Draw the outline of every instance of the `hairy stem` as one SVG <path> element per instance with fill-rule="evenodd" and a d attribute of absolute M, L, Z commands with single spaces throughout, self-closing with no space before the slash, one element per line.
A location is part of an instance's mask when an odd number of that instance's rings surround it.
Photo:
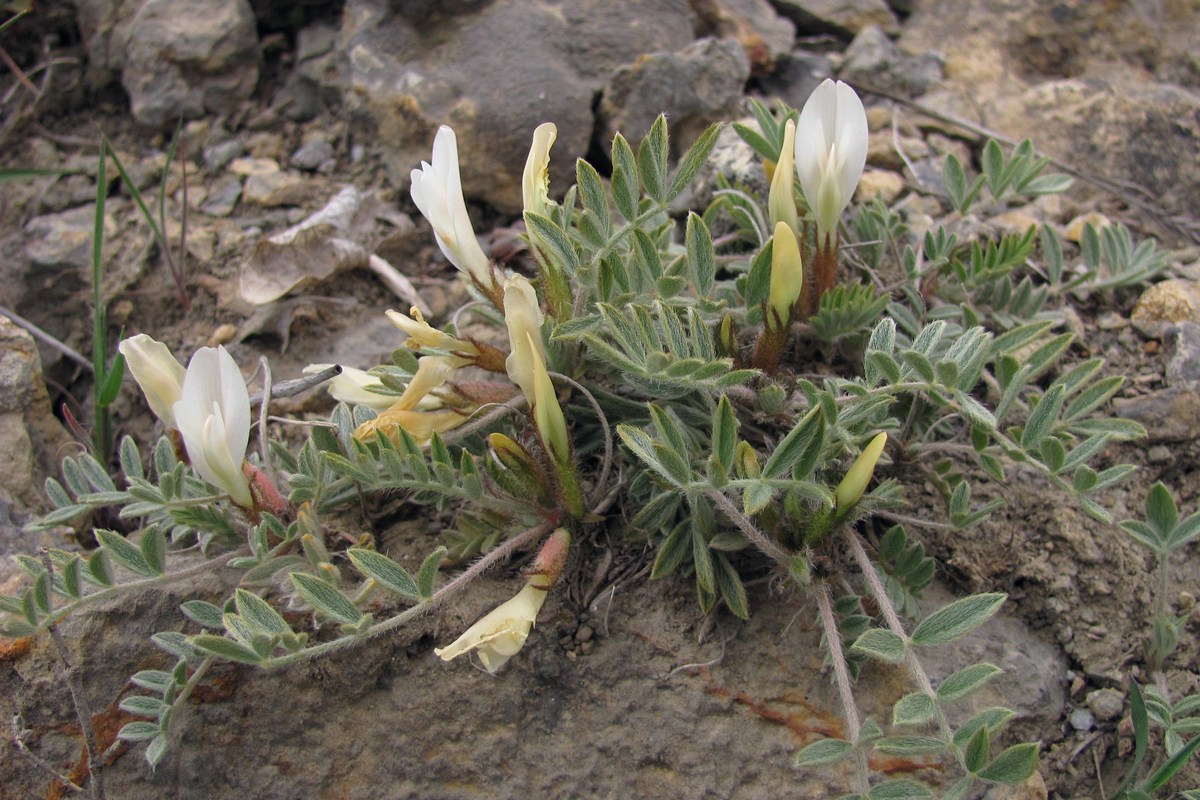
<path fill-rule="evenodd" d="M 788 553 L 759 530 L 724 493 L 715 489 L 709 489 L 707 495 L 760 551 L 775 561 L 786 566 L 790 560 Z"/>
<path fill-rule="evenodd" d="M 834 618 L 828 585 L 822 586 L 816 593 L 823 629 L 838 692 L 847 726 L 847 739 L 857 745 L 861 732 L 861 727 L 842 648 L 841 635 Z M 868 766 L 864 752 L 856 746 L 854 751 L 856 774 L 856 791 L 864 796 L 869 790 Z"/>

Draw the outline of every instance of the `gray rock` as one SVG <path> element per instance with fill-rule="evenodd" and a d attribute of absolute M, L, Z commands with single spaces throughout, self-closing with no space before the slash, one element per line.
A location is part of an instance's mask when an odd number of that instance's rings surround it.
<path fill-rule="evenodd" d="M 636 145 L 660 113 L 667 113 L 673 135 L 687 143 L 696 137 L 708 123 L 732 112 L 740 100 L 750 71 L 749 62 L 741 46 L 734 41 L 705 38 L 675 53 L 655 54 L 638 59 L 634 64 L 618 69 L 604 90 L 600 111 L 603 139 L 610 140 L 619 132 Z"/>
<path fill-rule="evenodd" d="M 889 34 L 899 33 L 899 24 L 893 12 L 883 0 L 774 0 L 774 4 L 782 14 L 795 22 L 799 33 L 831 33 L 841 36 L 852 36 L 873 25 L 879 26 Z"/>
<path fill-rule="evenodd" d="M 32 265 L 51 274 L 63 271 L 81 272 L 90 268 L 92 260 L 92 244 L 95 222 L 95 208 L 85 206 L 57 213 L 32 218 L 25 226 L 25 233 L 28 238 L 25 253 Z M 106 235 L 113 235 L 118 228 L 111 214 L 106 214 L 104 228 Z"/>
<path fill-rule="evenodd" d="M 853 84 L 865 87 L 873 87 L 909 96 L 920 96 L 942 78 L 941 60 L 932 52 L 914 56 L 902 53 L 890 37 L 879 26 L 873 25 L 866 28 L 856 36 L 845 53 L 845 60 L 839 76 Z"/>
<path fill-rule="evenodd" d="M 225 178 L 211 187 L 209 193 L 201 208 L 204 213 L 216 217 L 228 217 L 233 211 L 242 193 L 242 181 L 235 178 Z"/>
<path fill-rule="evenodd" d="M 534 128 L 546 120 L 558 124 L 558 138 L 551 157 L 551 192 L 562 192 L 574 179 L 574 161 L 585 154 L 592 140 L 594 98 L 614 69 L 650 52 L 676 52 L 691 42 L 695 18 L 686 0 L 643 0 L 597 5 L 589 0 L 519 1 L 485 4 L 470 13 L 457 16 L 419 4 L 397 4 L 379 0 L 349 0 L 345 9 L 341 42 L 347 107 L 356 120 L 372 123 L 388 152 L 389 179 L 398 186 L 408 186 L 410 170 L 429 157 L 437 125 L 450 123 L 458 135 L 463 192 L 507 211 L 519 210 L 521 177 Z"/>
<path fill-rule="evenodd" d="M 1089 710 L 1101 721 L 1111 721 L 1120 716 L 1124 706 L 1124 693 L 1116 689 L 1110 688 L 1094 690 L 1088 694 L 1085 701 Z"/>
<path fill-rule="evenodd" d="M 245 144 L 239 139 L 231 138 L 203 149 L 203 158 L 205 170 L 211 175 L 221 171 L 235 159 L 245 154 Z"/>
<path fill-rule="evenodd" d="M 1147 443 L 1188 441 L 1200 435 L 1200 392 L 1187 388 L 1171 387 L 1133 398 L 1116 398 L 1112 401 L 1114 409 L 1119 416 L 1130 418 L 1142 424 L 1148 431 Z"/>
<path fill-rule="evenodd" d="M 1185 388 L 1193 390 L 1200 389 L 1200 325 L 1190 321 L 1184 321 L 1177 324 L 1173 345 L 1174 349 L 1166 368 L 1166 381 L 1168 386 Z"/>
<path fill-rule="evenodd" d="M 291 165 L 300 169 L 311 171 L 315 171 L 325 162 L 333 158 L 334 154 L 333 146 L 327 141 L 323 139 L 316 139 L 303 145 L 292 154 L 289 161 Z"/>
<path fill-rule="evenodd" d="M 0 504 L 12 507 L 4 511 L 44 510 L 48 504 L 41 491 L 46 477 L 58 474 L 57 459 L 60 449 L 72 439 L 53 414 L 43 379 L 38 351 L 31 336 L 6 317 L 0 316 L 0 451 L 5 455 L 0 461 Z"/>
<path fill-rule="evenodd" d="M 1085 708 L 1076 708 L 1069 713 L 1068 721 L 1072 728 L 1077 731 L 1084 732 L 1091 730 L 1095 724 L 1095 718 L 1092 712 Z"/>
<path fill-rule="evenodd" d="M 243 187 L 243 196 L 246 202 L 266 207 L 275 207 L 291 205 L 300 205 L 312 198 L 313 188 L 307 178 L 295 172 L 269 172 L 248 176 Z"/>
<path fill-rule="evenodd" d="M 822 81 L 833 77 L 832 63 L 826 55 L 797 50 L 779 64 L 774 73 L 761 79 L 761 84 L 764 92 L 775 96 L 795 108 L 801 108 L 811 94 Z"/>
<path fill-rule="evenodd" d="M 697 3 L 692 6 L 701 17 L 705 33 L 735 40 L 744 48 L 752 69 L 756 74 L 770 74 L 782 60 L 786 60 L 793 47 L 795 39 L 795 25 L 788 19 L 781 16 L 767 0 L 711 0 L 706 3 Z"/>
<path fill-rule="evenodd" d="M 228 113 L 252 93 L 258 81 L 258 44 L 255 22 L 248 0 L 80 0 L 78 21 L 89 52 L 90 82 L 101 87 L 117 76 L 130 97 L 132 113 L 139 123 L 157 128 L 173 122 L 181 115 L 191 119 L 206 113 Z"/>

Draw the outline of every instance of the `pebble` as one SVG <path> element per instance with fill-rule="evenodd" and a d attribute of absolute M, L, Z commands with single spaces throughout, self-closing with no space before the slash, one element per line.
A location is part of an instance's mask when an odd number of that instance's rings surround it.
<path fill-rule="evenodd" d="M 302 204 L 312 195 L 312 187 L 304 177 L 296 173 L 275 172 L 251 175 L 246 179 L 243 189 L 243 196 L 246 202 L 266 207 L 273 207 Z"/>
<path fill-rule="evenodd" d="M 210 174 L 215 174 L 231 164 L 236 159 L 242 156 L 245 151 L 244 144 L 238 139 L 231 139 L 205 148 L 203 152 L 204 169 Z"/>
<path fill-rule="evenodd" d="M 317 139 L 303 145 L 294 152 L 289 160 L 290 166 L 309 171 L 315 171 L 325 162 L 333 158 L 334 154 L 333 146 L 329 142 L 322 139 Z"/>
<path fill-rule="evenodd" d="M 1157 445 L 1150 448 L 1147 452 L 1147 458 L 1150 463 L 1155 464 L 1164 464 L 1171 463 L 1174 459 L 1174 455 L 1170 448 L 1162 445 Z"/>
<path fill-rule="evenodd" d="M 878 195 L 884 203 L 890 205 L 900 194 L 904 188 L 903 178 L 895 172 L 884 170 L 868 169 L 863 172 L 858 185 L 855 196 L 855 202 L 859 204 L 869 202 Z"/>
<path fill-rule="evenodd" d="M 1121 714 L 1124 704 L 1124 696 L 1122 692 L 1112 688 L 1094 690 L 1088 694 L 1085 703 L 1096 719 L 1103 721 L 1110 721 L 1117 718 Z"/>
<path fill-rule="evenodd" d="M 207 342 L 207 346 L 212 347 L 228 343 L 236 336 L 238 330 L 237 326 L 231 323 L 226 323 L 217 327 L 210 336 Z"/>
<path fill-rule="evenodd" d="M 1106 216 L 1097 212 L 1090 212 L 1074 218 L 1068 223 L 1064 232 L 1065 238 L 1077 244 L 1082 241 L 1084 228 L 1089 223 L 1099 230 L 1112 224 Z"/>
<path fill-rule="evenodd" d="M 1172 354 L 1166 368 L 1165 376 L 1167 385 L 1200 390 L 1200 325 L 1190 321 L 1182 321 L 1178 325 Z"/>
<path fill-rule="evenodd" d="M 1084 732 L 1091 730 L 1095 724 L 1095 718 L 1092 712 L 1085 708 L 1076 708 L 1070 714 L 1068 720 L 1072 728 L 1077 731 Z"/>
<path fill-rule="evenodd" d="M 235 175 L 244 176 L 249 176 L 273 173 L 277 173 L 281 170 L 278 162 L 272 159 L 262 158 L 251 158 L 235 158 L 229 165 L 229 171 Z"/>
<path fill-rule="evenodd" d="M 575 639 L 577 642 L 584 643 L 589 642 L 594 637 L 594 630 L 588 625 L 583 625 L 575 632 Z"/>
<path fill-rule="evenodd" d="M 235 179 L 227 179 L 222 182 L 213 186 L 207 199 L 201 206 L 201 210 L 208 215 L 216 217 L 227 217 L 231 215 L 242 194 L 242 182 Z"/>
<path fill-rule="evenodd" d="M 1159 338 L 1165 335 L 1172 324 L 1187 321 L 1200 323 L 1200 292 L 1194 282 L 1178 279 L 1169 279 L 1153 285 L 1142 294 L 1132 312 L 1131 321 L 1138 331 L 1149 338 Z"/>

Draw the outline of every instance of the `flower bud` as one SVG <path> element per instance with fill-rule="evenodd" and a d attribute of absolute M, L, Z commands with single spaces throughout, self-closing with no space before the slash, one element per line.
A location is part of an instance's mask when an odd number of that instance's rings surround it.
<path fill-rule="evenodd" d="M 506 360 L 506 369 L 509 376 L 521 389 L 527 400 L 532 404 L 534 400 L 534 359 L 545 365 L 545 352 L 542 340 L 541 327 L 544 317 L 533 286 L 523 276 L 515 275 L 504 283 L 504 312 L 510 340 L 510 354 Z"/>
<path fill-rule="evenodd" d="M 773 171 L 768 198 L 768 208 L 770 220 L 773 224 L 785 223 L 794 231 L 798 230 L 798 217 L 794 193 L 794 161 L 796 125 L 790 118 L 785 124 L 784 140 L 778 161 Z"/>
<path fill-rule="evenodd" d="M 768 326 L 776 329 L 785 328 L 790 324 L 796 303 L 800 296 L 803 285 L 803 266 L 797 240 L 793 229 L 783 222 L 778 222 L 775 227 L 773 243 L 769 295 L 770 313 L 766 322 Z"/>
<path fill-rule="evenodd" d="M 533 361 L 533 381 L 534 395 L 532 401 L 534 420 L 540 436 L 547 449 L 559 464 L 568 463 L 570 455 L 570 446 L 564 415 L 544 362 L 541 358 L 534 356 Z M 533 344 L 531 340 L 529 349 L 533 350 Z"/>
<path fill-rule="evenodd" d="M 424 319 L 419 309 L 415 306 L 410 309 L 409 317 L 389 309 L 385 313 L 389 320 L 409 337 L 405 344 L 411 349 L 429 348 L 443 350 L 466 356 L 478 355 L 478 348 L 470 342 L 458 339 L 451 335 L 430 326 Z"/>
<path fill-rule="evenodd" d="M 887 436 L 886 432 L 881 432 L 866 446 L 847 471 L 844 478 L 835 489 L 836 507 L 839 514 L 845 513 L 861 498 L 869 482 L 886 443 Z"/>

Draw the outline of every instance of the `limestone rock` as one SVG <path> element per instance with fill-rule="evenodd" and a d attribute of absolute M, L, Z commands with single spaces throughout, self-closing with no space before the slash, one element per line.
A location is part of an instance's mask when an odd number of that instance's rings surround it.
<path fill-rule="evenodd" d="M 89 53 L 90 80 L 96 85 L 104 85 L 117 74 L 130 97 L 131 111 L 139 123 L 156 128 L 173 122 L 181 115 L 190 118 L 207 113 L 228 113 L 252 93 L 258 81 L 258 43 L 254 15 L 247 0 L 80 0 L 79 22 Z"/>
<path fill-rule="evenodd" d="M 910 55 L 901 51 L 883 29 L 877 25 L 871 25 L 859 32 L 845 52 L 845 59 L 840 76 L 854 85 L 877 88 L 914 97 L 922 95 L 942 78 L 942 70 L 940 58 L 930 51 L 920 55 Z"/>
<path fill-rule="evenodd" d="M 71 438 L 53 414 L 42 376 L 38 351 L 32 337 L 5 317 L 0 316 L 0 450 L 5 456 L 0 462 L 0 502 L 18 510 L 45 509 L 47 502 L 41 493 L 47 475 L 58 475 L 57 459 Z"/>
<path fill-rule="evenodd" d="M 895 172 L 885 170 L 867 169 L 862 175 L 855 193 L 855 204 L 868 203 L 877 196 L 886 204 L 891 204 L 903 190 L 904 186 L 903 179 Z"/>
<path fill-rule="evenodd" d="M 1165 334 L 1167 329 L 1173 325 L 1186 321 L 1200 323 L 1200 290 L 1194 282 L 1180 279 L 1168 279 L 1155 284 L 1145 291 L 1136 304 L 1131 314 L 1131 321 L 1140 332 L 1152 338 L 1157 338 Z"/>
<path fill-rule="evenodd" d="M 437 125 L 449 124 L 457 131 L 463 192 L 509 212 L 519 210 L 521 177 L 534 128 L 544 121 L 556 122 L 559 134 L 551 158 L 551 192 L 562 192 L 573 180 L 575 159 L 585 154 L 592 140 L 594 97 L 614 70 L 645 53 L 678 51 L 693 41 L 693 14 L 686 0 L 637 0 L 599 5 L 587 0 L 520 1 L 471 5 L 471 13 L 451 14 L 449 8 L 422 3 L 401 5 L 380 0 L 351 0 L 346 4 L 340 44 L 345 57 L 346 107 L 357 120 L 370 120 L 387 149 L 391 183 L 407 187 L 411 170 L 429 157 Z"/>
<path fill-rule="evenodd" d="M 710 2 L 694 4 L 709 32 L 723 38 L 733 38 L 743 47 L 755 73 L 768 73 L 774 70 L 777 63 L 787 58 L 792 49 L 795 39 L 795 26 L 791 21 L 779 15 L 767 0 L 710 0 Z"/>
<path fill-rule="evenodd" d="M 609 140 L 619 132 L 636 145 L 660 113 L 667 113 L 674 139 L 688 142 L 695 138 L 707 124 L 732 112 L 740 100 L 750 69 L 745 53 L 735 41 L 707 38 L 696 42 L 678 52 L 643 56 L 632 65 L 618 69 L 604 91 L 601 110 L 604 139 Z"/>

